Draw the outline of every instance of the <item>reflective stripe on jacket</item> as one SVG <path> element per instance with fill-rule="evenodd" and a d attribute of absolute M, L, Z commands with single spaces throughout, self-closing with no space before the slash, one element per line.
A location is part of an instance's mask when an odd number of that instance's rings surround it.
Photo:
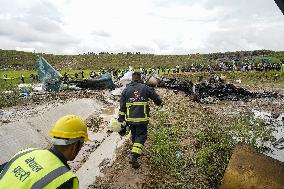
<path fill-rule="evenodd" d="M 0 174 L 0 189 L 8 188 L 27 189 L 54 189 L 58 187 L 69 180 L 73 178 L 73 189 L 78 189 L 78 180 L 74 173 L 62 163 L 60 159 L 55 155 L 48 150 L 43 150 L 32 148 L 18 152 L 6 165 Z"/>
<path fill-rule="evenodd" d="M 146 125 L 149 121 L 149 113 L 150 111 L 148 103 L 149 99 L 152 99 L 156 105 L 160 105 L 162 102 L 159 96 L 152 87 L 150 87 L 136 80 L 134 81 L 133 81 L 126 87 L 122 93 L 120 100 L 120 107 L 119 114 L 120 120 L 125 120 L 129 123 L 135 124 L 146 123 Z"/>

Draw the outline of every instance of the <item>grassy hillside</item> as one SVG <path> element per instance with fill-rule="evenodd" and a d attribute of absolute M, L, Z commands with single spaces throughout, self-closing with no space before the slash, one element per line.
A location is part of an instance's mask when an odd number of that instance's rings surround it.
<path fill-rule="evenodd" d="M 43 56 L 53 66 L 58 69 L 96 69 L 117 67 L 121 68 L 130 66 L 141 67 L 154 67 L 158 66 L 167 67 L 173 67 L 176 65 L 207 64 L 214 64 L 220 62 L 231 62 L 233 59 L 240 62 L 248 60 L 258 63 L 264 58 L 269 59 L 273 63 L 277 63 L 284 60 L 284 52 L 277 52 L 265 50 L 232 52 L 221 53 L 203 54 L 181 55 L 157 55 L 151 54 L 129 53 L 119 54 L 99 53 L 101 54 L 90 53 L 82 55 L 56 55 L 41 53 L 24 52 L 11 50 L 0 50 L 0 69 L 5 69 L 18 70 L 22 69 L 26 70 L 30 70 L 34 68 L 34 63 L 38 56 Z"/>

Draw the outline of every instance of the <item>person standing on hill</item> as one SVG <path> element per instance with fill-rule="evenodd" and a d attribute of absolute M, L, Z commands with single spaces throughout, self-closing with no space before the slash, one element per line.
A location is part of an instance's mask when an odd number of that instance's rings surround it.
<path fill-rule="evenodd" d="M 21 79 L 22 83 L 25 83 L 24 75 L 21 75 Z"/>
<path fill-rule="evenodd" d="M 4 74 L 3 77 L 4 81 L 7 81 L 7 76 L 8 78 L 7 74 Z"/>
<path fill-rule="evenodd" d="M 77 80 L 79 76 L 77 72 L 74 74 L 74 75 Z"/>
<path fill-rule="evenodd" d="M 133 145 L 132 148 L 131 158 L 129 163 L 132 164 L 132 168 L 138 168 L 140 165 L 138 159 L 141 155 L 144 144 L 147 138 L 147 128 L 149 121 L 149 113 L 150 109 L 148 103 L 149 99 L 153 100 L 156 105 L 162 105 L 162 101 L 158 94 L 156 93 L 154 89 L 144 84 L 141 78 L 141 74 L 138 72 L 134 72 L 132 75 L 132 82 L 124 89 L 120 98 L 120 103 L 119 116 L 118 121 L 122 123 L 125 121 L 127 126 L 129 126 L 131 131 L 131 137 Z"/>
<path fill-rule="evenodd" d="M 30 74 L 30 78 L 32 81 L 32 83 L 35 83 L 35 75 L 34 74 Z"/>
<path fill-rule="evenodd" d="M 81 74 L 81 78 L 84 79 L 84 71 L 80 72 Z"/>

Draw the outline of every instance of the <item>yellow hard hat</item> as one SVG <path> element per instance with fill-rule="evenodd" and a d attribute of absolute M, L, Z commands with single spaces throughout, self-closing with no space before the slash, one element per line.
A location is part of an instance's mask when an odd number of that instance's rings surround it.
<path fill-rule="evenodd" d="M 62 117 L 54 124 L 54 125 L 52 129 L 49 131 L 48 135 L 52 137 L 59 138 L 65 138 L 69 139 L 80 138 L 84 138 L 84 141 L 89 141 L 86 124 L 79 116 L 73 115 L 67 115 Z"/>

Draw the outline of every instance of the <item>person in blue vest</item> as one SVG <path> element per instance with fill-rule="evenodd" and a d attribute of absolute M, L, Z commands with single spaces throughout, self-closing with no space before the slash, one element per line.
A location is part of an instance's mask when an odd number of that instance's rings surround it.
<path fill-rule="evenodd" d="M 148 103 L 149 99 L 153 100 L 156 105 L 162 105 L 162 100 L 152 87 L 145 85 L 141 79 L 141 74 L 138 72 L 134 72 L 132 75 L 132 82 L 124 89 L 120 98 L 120 105 L 118 122 L 122 123 L 125 121 L 130 128 L 132 141 L 133 144 L 132 149 L 131 158 L 129 163 L 132 164 L 132 168 L 138 168 L 140 165 L 138 161 L 139 156 L 142 154 L 142 150 L 145 142 L 147 138 L 147 128 L 149 121 L 149 113 L 150 109 Z M 119 134 L 123 133 L 124 128 Z"/>
<path fill-rule="evenodd" d="M 48 150 L 33 148 L 26 149 L 17 153 L 6 163 L 1 166 L 0 173 L 0 189 L 42 189 L 40 188 L 49 189 L 77 189 L 79 186 L 79 182 L 77 177 L 70 169 L 66 161 L 73 161 L 83 146 L 84 141 L 88 141 L 87 127 L 85 122 L 78 116 L 74 115 L 65 115 L 57 121 L 49 132 L 49 136 L 51 136 L 53 147 Z"/>

